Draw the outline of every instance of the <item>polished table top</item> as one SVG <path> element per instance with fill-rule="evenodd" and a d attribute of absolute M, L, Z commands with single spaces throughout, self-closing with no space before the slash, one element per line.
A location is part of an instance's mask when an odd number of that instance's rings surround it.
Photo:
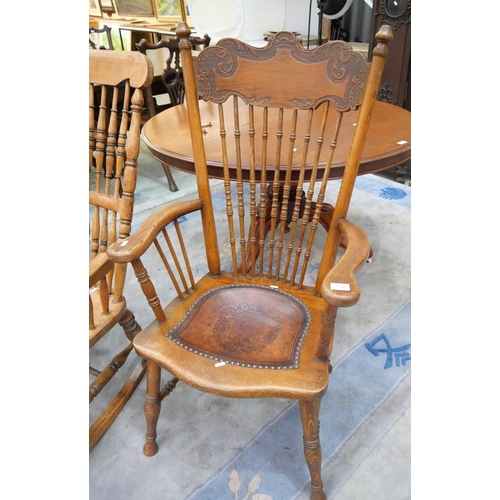
<path fill-rule="evenodd" d="M 404 109 L 390 104 L 376 101 L 359 169 L 359 175 L 376 172 L 399 165 L 409 160 L 411 156 L 411 113 Z M 182 171 L 194 173 L 193 154 L 186 105 L 178 105 L 162 112 L 148 120 L 142 130 L 142 137 L 151 154 L 160 161 Z M 222 179 L 223 175 L 218 126 L 218 114 L 217 105 L 207 102 L 199 101 L 201 120 L 205 136 L 206 157 L 210 177 Z M 330 174 L 331 179 L 341 178 L 348 154 L 350 140 L 357 118 L 357 111 L 344 114 L 343 122 L 345 131 L 340 134 Z M 270 122 L 268 164 L 273 165 L 276 138 L 272 133 L 272 126 L 278 118 L 270 114 Z M 301 158 L 301 143 L 297 140 L 294 155 L 294 171 L 298 174 Z M 324 144 L 320 158 L 320 164 L 325 163 L 330 145 Z M 244 181 L 249 179 L 249 164 L 243 163 Z M 281 155 L 281 165 L 286 163 L 288 153 L 286 146 Z M 248 124 L 241 122 L 241 138 L 248 132 Z M 228 138 L 232 133 L 231 124 L 225 122 Z M 256 120 L 262 114 L 255 112 Z M 257 151 L 256 158 L 260 158 L 260 151 Z M 224 106 L 231 105 L 229 100 Z M 333 119 L 331 125 L 332 131 L 334 126 Z M 257 122 L 255 129 L 260 129 Z M 297 138 L 300 132 L 300 123 Z"/>

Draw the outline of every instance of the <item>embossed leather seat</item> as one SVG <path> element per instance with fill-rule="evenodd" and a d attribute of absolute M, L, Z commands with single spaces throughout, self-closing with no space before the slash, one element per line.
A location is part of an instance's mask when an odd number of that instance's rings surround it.
<path fill-rule="evenodd" d="M 294 296 L 284 292 L 257 285 L 226 285 L 210 290 L 197 299 L 184 318 L 168 333 L 167 337 L 185 348 L 209 358 L 239 366 L 266 368 L 297 368 L 301 345 L 310 325 L 310 315 L 306 305 Z M 206 325 L 202 332 L 199 328 L 200 324 Z"/>
<path fill-rule="evenodd" d="M 117 263 L 130 262 L 156 319 L 133 339 L 136 351 L 147 360 L 146 431 L 145 455 L 157 453 L 157 427 L 162 399 L 174 389 L 179 380 L 201 390 L 221 396 L 247 398 L 289 398 L 299 401 L 304 439 L 304 452 L 311 476 L 311 500 L 326 499 L 321 478 L 321 448 L 319 438 L 320 401 L 328 386 L 335 320 L 338 308 L 355 305 L 361 295 L 354 274 L 368 259 L 370 244 L 364 231 L 346 219 L 350 201 L 391 32 L 386 26 L 379 31 L 371 65 L 344 41 L 331 42 L 309 52 L 291 32 L 281 32 L 269 37 L 267 47 L 257 48 L 227 37 L 193 58 L 187 25 L 181 22 L 178 29 L 198 190 L 197 199 L 174 202 L 152 214 L 130 238 L 109 248 L 108 255 Z M 356 127 L 350 126 L 351 150 L 336 199 L 325 199 L 344 113 L 358 112 Z M 210 134 L 218 134 L 222 151 L 224 207 L 213 203 L 203 140 Z M 213 102 L 218 114 L 208 131 L 200 125 L 207 119 L 200 115 L 199 98 Z M 176 297 L 164 306 L 153 284 L 159 279 L 169 279 Z M 195 224 L 200 230 L 190 241 L 184 241 L 182 224 Z M 322 125 L 318 136 L 310 136 L 315 115 Z M 324 147 L 330 150 L 326 164 L 320 164 L 318 151 Z M 161 388 L 161 369 L 167 370 L 174 377 Z M 269 114 L 277 112 L 277 129 L 271 129 Z M 248 158 L 241 155 L 243 141 L 250 145 Z M 242 165 L 248 166 L 249 177 L 244 179 Z M 326 124 L 336 123 L 328 137 Z M 165 278 L 159 275 L 160 263 L 165 269 Z M 345 239 L 345 250 L 340 249 L 341 238 Z M 168 425 L 168 419 L 160 423 L 160 429 Z"/>

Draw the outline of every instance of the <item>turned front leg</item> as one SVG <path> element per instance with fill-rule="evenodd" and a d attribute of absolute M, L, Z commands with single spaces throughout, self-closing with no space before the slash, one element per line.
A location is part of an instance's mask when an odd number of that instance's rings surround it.
<path fill-rule="evenodd" d="M 157 424 L 161 408 L 160 391 L 160 380 L 161 370 L 160 366 L 148 360 L 147 365 L 147 386 L 144 406 L 147 432 L 146 433 L 146 443 L 144 444 L 143 451 L 146 456 L 152 456 L 156 454 L 158 450 L 158 446 L 156 441 L 157 433 Z"/>
<path fill-rule="evenodd" d="M 319 412 L 321 400 L 315 400 L 311 401 L 300 401 L 300 409 L 303 431 L 304 451 L 305 457 L 311 476 L 311 500 L 326 500 L 326 496 L 323 490 L 323 485 L 321 477 L 321 471 L 322 453 L 319 436 Z"/>

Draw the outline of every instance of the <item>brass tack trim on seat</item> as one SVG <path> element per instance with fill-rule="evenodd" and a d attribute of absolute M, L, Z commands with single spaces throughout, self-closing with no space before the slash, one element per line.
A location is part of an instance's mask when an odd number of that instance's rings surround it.
<path fill-rule="evenodd" d="M 306 305 L 299 299 L 291 294 L 272 286 L 254 285 L 239 284 L 237 285 L 225 285 L 210 290 L 202 294 L 189 308 L 183 318 L 178 322 L 176 326 L 169 331 L 165 336 L 178 345 L 193 353 L 218 362 L 224 362 L 231 365 L 249 368 L 276 370 L 284 370 L 297 369 L 299 365 L 300 352 L 309 329 L 311 321 L 311 315 Z M 258 288 L 272 291 L 286 296 L 301 306 L 305 314 L 306 319 L 304 327 L 298 338 L 292 363 L 287 365 L 270 365 L 240 362 L 203 352 L 188 345 L 178 338 L 174 336 L 200 302 L 207 296 L 212 294 L 218 290 L 230 289 L 231 288 Z"/>

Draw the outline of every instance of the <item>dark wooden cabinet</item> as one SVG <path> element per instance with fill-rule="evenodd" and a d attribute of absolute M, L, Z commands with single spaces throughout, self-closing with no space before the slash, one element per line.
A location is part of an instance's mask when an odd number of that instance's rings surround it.
<path fill-rule="evenodd" d="M 382 24 L 388 24 L 392 26 L 394 37 L 389 46 L 389 50 L 379 90 L 378 100 L 391 103 L 411 111 L 410 88 L 411 38 L 411 0 L 374 0 L 373 5 L 369 54 L 373 52 L 375 35 Z"/>
<path fill-rule="evenodd" d="M 369 52 L 371 56 L 374 46 L 375 34 L 382 24 L 388 24 L 392 26 L 394 38 L 388 46 L 389 52 L 387 56 L 377 99 L 381 101 L 390 103 L 404 108 L 411 112 L 411 0 L 374 0 L 373 5 Z M 405 182 L 406 175 L 410 173 L 410 162 L 392 169 L 396 175 L 396 181 Z"/>

